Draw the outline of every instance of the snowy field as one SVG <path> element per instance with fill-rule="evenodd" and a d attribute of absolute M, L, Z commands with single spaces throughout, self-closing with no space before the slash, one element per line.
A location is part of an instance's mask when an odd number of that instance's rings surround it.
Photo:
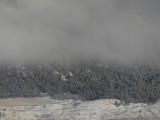
<path fill-rule="evenodd" d="M 148 105 L 139 103 L 135 104 L 131 103 L 130 105 L 124 106 L 123 105 L 119 106 L 120 107 L 115 106 L 115 101 L 117 101 L 118 100 L 110 99 L 105 99 L 92 101 L 88 101 L 82 102 L 83 101 L 65 100 L 55 100 L 48 97 L 40 97 L 36 98 L 17 98 L 1 99 L 0 102 L 0 120 L 160 120 L 160 102 L 153 104 Z"/>

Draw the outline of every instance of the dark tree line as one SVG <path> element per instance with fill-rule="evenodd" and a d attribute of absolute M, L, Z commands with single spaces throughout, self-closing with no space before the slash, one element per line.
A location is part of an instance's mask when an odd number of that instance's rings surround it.
<path fill-rule="evenodd" d="M 127 102 L 154 102 L 160 98 L 160 71 L 158 68 L 146 66 L 137 66 L 113 65 L 99 64 L 94 62 L 90 63 L 84 62 L 77 62 L 79 63 L 65 64 L 52 63 L 48 64 L 28 65 L 0 65 L 0 98 L 13 97 L 30 97 L 43 96 L 44 93 L 49 95 L 55 98 L 58 96 L 62 95 L 64 99 L 69 95 L 75 98 L 80 98 L 86 100 L 94 100 L 98 99 L 111 98 L 123 100 Z"/>

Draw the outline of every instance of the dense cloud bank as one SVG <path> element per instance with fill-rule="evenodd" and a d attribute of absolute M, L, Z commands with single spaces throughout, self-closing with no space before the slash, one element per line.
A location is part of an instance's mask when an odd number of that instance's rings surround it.
<path fill-rule="evenodd" d="M 0 0 L 0 17 L 1 15 L 0 24 L 0 61 L 33 61 L 31 60 L 42 61 L 60 59 L 65 59 L 76 58 L 77 56 L 81 56 L 91 58 L 98 58 L 106 61 L 125 62 L 129 63 L 136 62 L 157 63 L 160 59 L 160 26 L 159 22 L 160 18 L 160 0 L 103 0 L 100 1 L 94 0 L 25 0 Z"/>

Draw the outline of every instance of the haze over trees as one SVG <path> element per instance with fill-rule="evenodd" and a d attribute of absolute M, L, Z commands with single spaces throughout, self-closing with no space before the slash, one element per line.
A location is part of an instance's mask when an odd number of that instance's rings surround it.
<path fill-rule="evenodd" d="M 91 100 L 106 98 L 113 98 L 123 100 L 127 102 L 152 102 L 158 100 L 160 97 L 160 72 L 159 68 L 160 64 L 160 33 L 159 35 L 160 27 L 159 21 L 160 19 L 160 0 L 103 0 L 99 1 L 95 0 L 86 0 L 84 1 L 76 0 L 14 0 L 0 0 L 0 57 L 0 98 L 13 97 L 29 97 L 42 96 L 46 94 L 52 96 L 53 98 L 66 99 L 72 98 L 76 99 Z M 84 59 L 90 60 L 86 62 L 80 61 Z M 103 62 L 102 63 L 95 60 L 95 58 Z M 107 62 L 113 64 L 104 64 Z M 75 61 L 71 62 L 67 63 L 67 61 Z"/>

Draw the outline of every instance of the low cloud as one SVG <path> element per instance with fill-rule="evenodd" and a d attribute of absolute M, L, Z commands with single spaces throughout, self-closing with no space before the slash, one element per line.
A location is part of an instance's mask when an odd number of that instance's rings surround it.
<path fill-rule="evenodd" d="M 87 0 L 83 1 L 73 0 L 27 0 L 0 0 L 0 17 L 1 15 L 0 24 L 0 61 L 33 61 L 31 60 L 39 61 L 76 58 L 77 56 L 81 56 L 91 58 L 98 58 L 105 61 L 123 62 L 122 63 L 142 62 L 158 64 L 160 57 L 160 26 L 159 22 L 160 18 L 160 4 L 159 0 L 113 0 L 103 0 L 99 1 L 95 0 Z"/>

